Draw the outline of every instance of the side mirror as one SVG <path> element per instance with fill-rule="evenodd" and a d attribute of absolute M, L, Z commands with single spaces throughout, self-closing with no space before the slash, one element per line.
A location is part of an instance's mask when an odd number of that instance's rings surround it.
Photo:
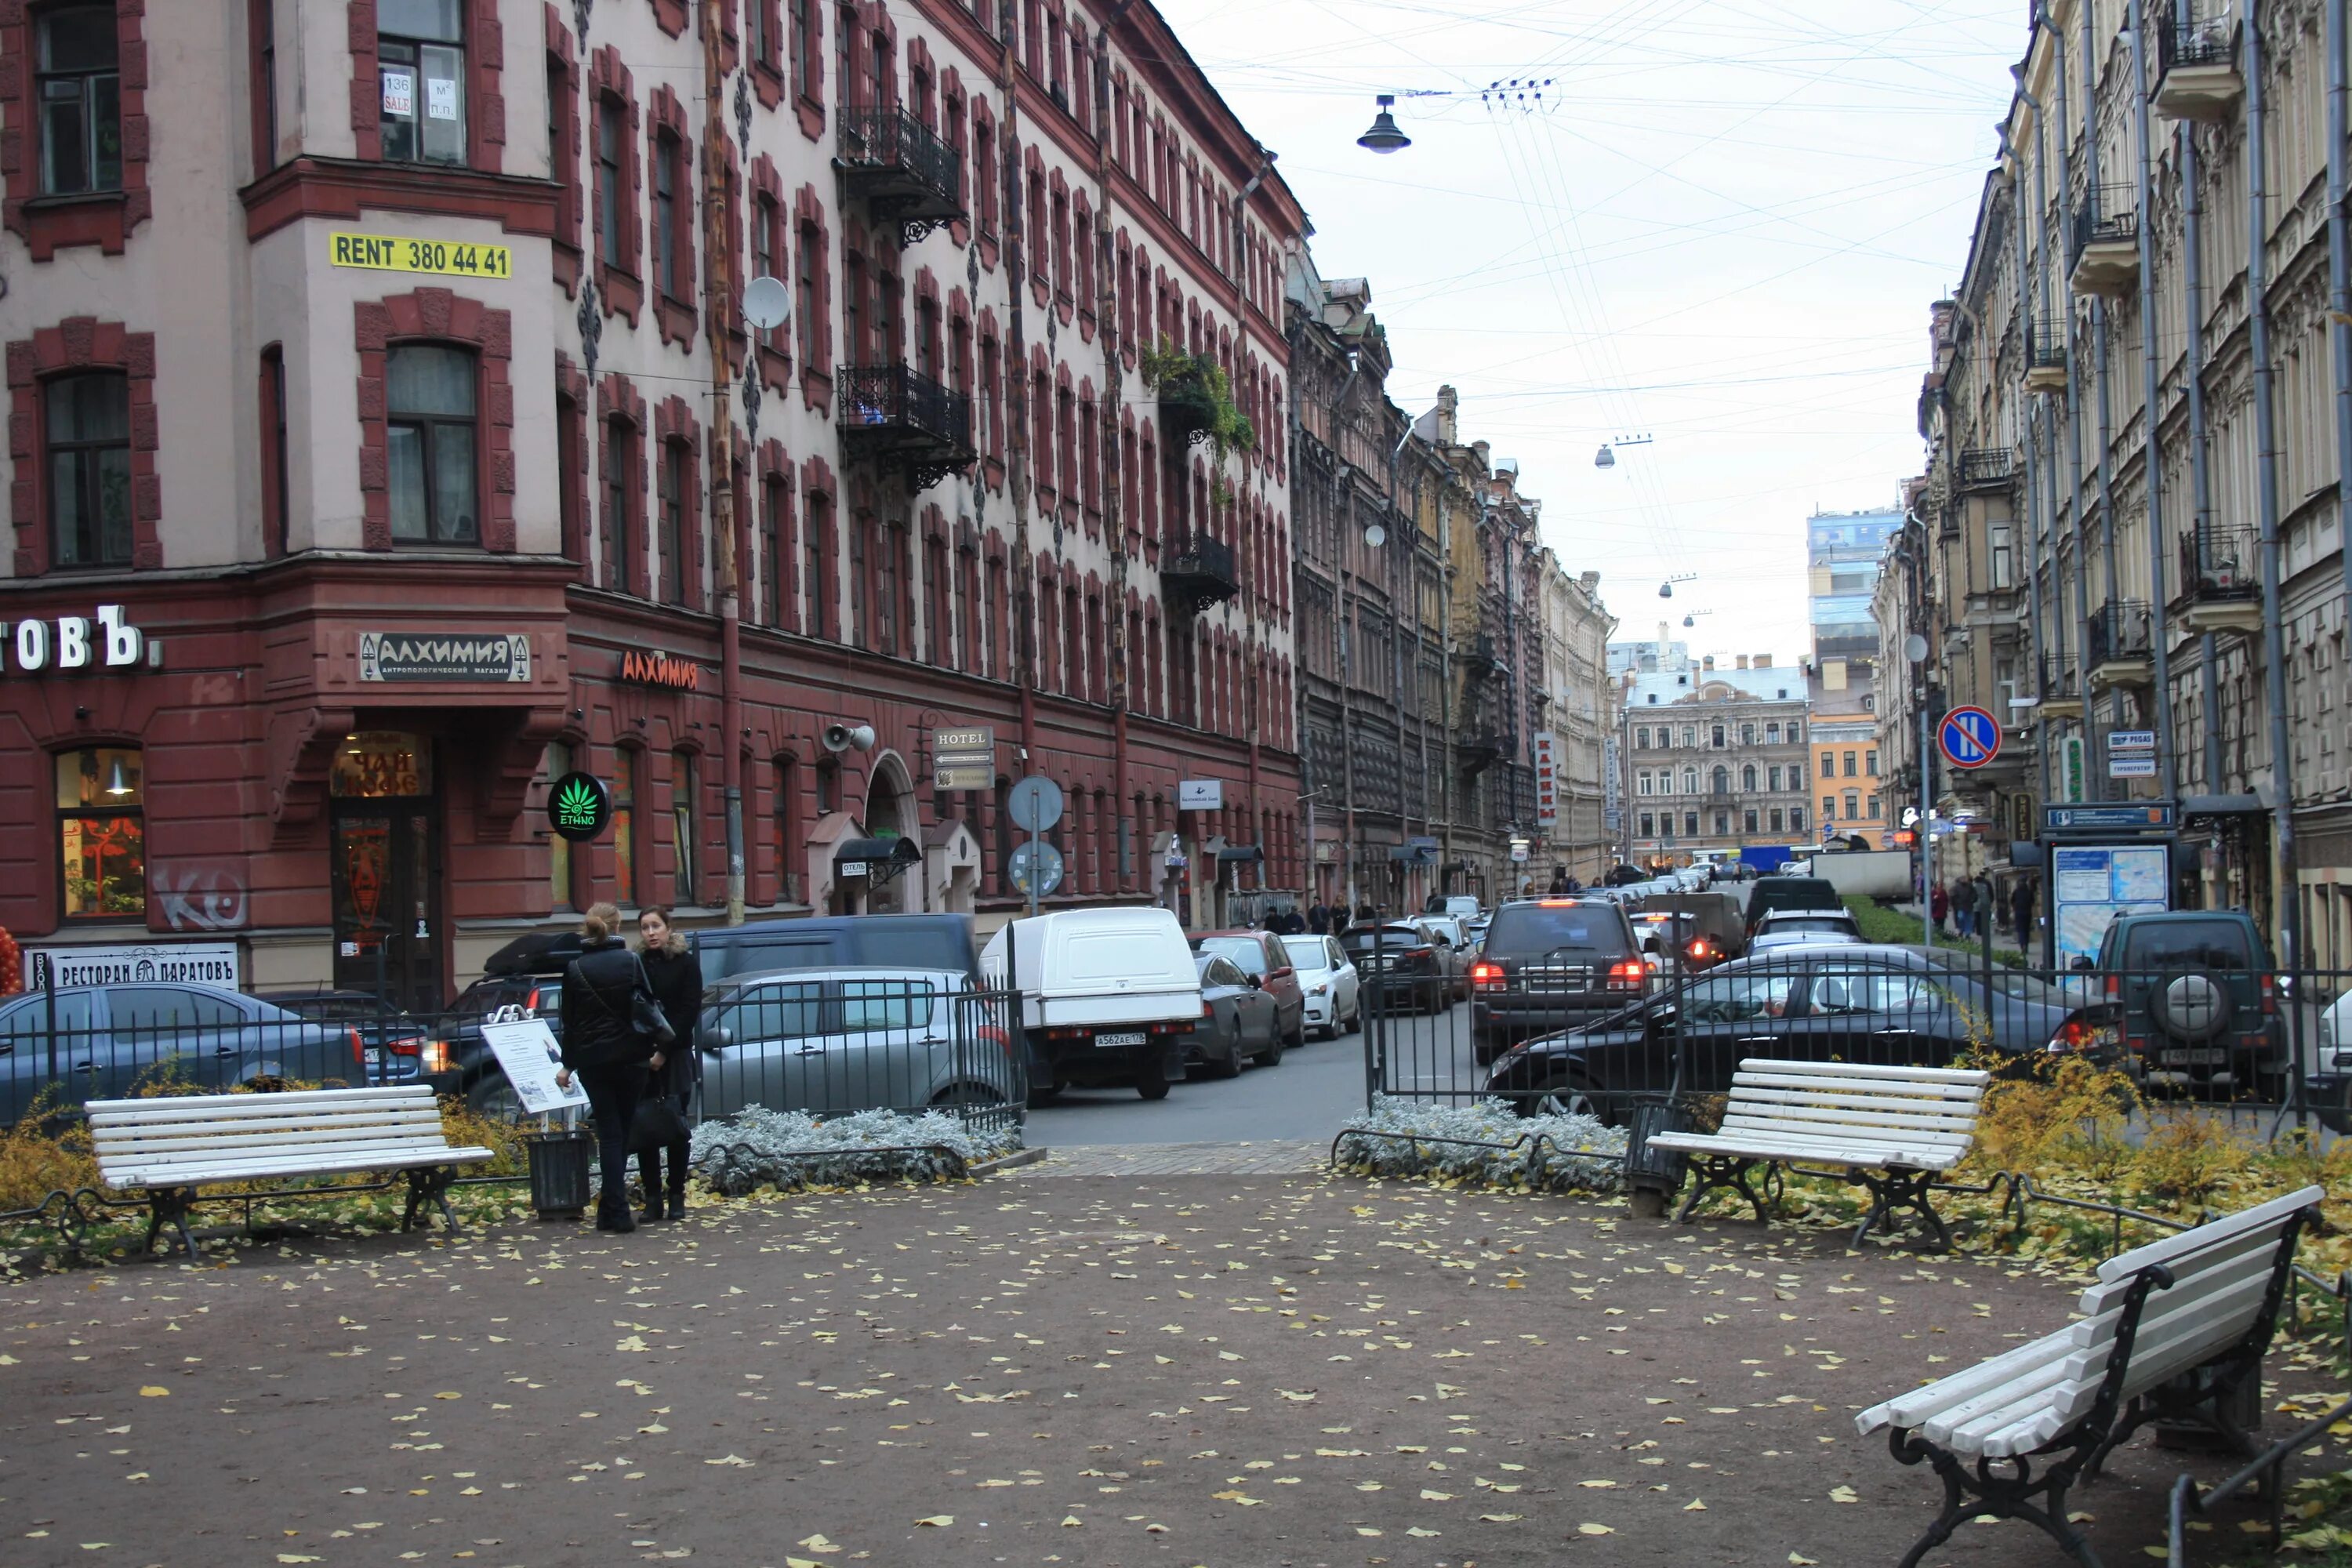
<path fill-rule="evenodd" d="M 1269 978 L 1278 980 L 1294 977 L 1297 973 L 1295 966 L 1286 965 L 1273 971 Z"/>
<path fill-rule="evenodd" d="M 1245 979 L 1250 988 L 1254 990 L 1263 990 L 1265 981 L 1265 977 L 1255 974 L 1245 975 Z"/>
<path fill-rule="evenodd" d="M 2077 972 L 2092 972 L 2095 967 L 2093 959 L 2086 955 L 2074 958 L 2070 966 L 2071 970 Z"/>
<path fill-rule="evenodd" d="M 722 1026 L 711 1026 L 699 1029 L 697 1034 L 697 1045 L 698 1049 L 707 1054 L 716 1054 L 730 1047 L 733 1044 L 731 1031 Z"/>

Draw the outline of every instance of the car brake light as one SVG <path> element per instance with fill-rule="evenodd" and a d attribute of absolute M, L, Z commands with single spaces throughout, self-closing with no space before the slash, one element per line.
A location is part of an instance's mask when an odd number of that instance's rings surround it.
<path fill-rule="evenodd" d="M 1688 953 L 1694 959 L 1705 959 L 1710 952 L 1707 942 L 1702 938 L 1694 940 L 1689 945 Z"/>
<path fill-rule="evenodd" d="M 1505 982 L 1506 976 L 1504 969 L 1499 963 L 1482 960 L 1472 966 L 1470 977 L 1474 984 L 1484 986 L 1499 986 Z"/>
<path fill-rule="evenodd" d="M 421 1053 L 420 1070 L 427 1074 L 444 1073 L 451 1070 L 452 1063 L 449 1048 L 446 1040 L 425 1040 Z"/>
<path fill-rule="evenodd" d="M 2111 1001 L 2118 1000 L 2120 996 L 2120 976 L 2110 972 L 2105 978 L 2105 992 L 2107 998 Z"/>
<path fill-rule="evenodd" d="M 421 1054 L 425 1042 L 421 1037 L 411 1037 L 386 1042 L 383 1048 L 394 1055 L 412 1057 Z"/>
<path fill-rule="evenodd" d="M 2053 1053 L 2067 1052 L 2078 1052 L 2086 1048 L 2093 1043 L 2094 1032 L 2078 1018 L 2070 1018 L 2053 1035 L 2048 1044 L 2048 1050 Z"/>
<path fill-rule="evenodd" d="M 2267 1016 L 2274 1016 L 2276 981 L 2273 975 L 2265 973 L 2261 976 L 2261 1005 L 2263 1013 Z"/>
<path fill-rule="evenodd" d="M 1648 971 L 1644 962 L 1639 959 L 1630 959 L 1612 964 L 1608 972 L 1610 982 L 1613 986 L 1638 985 L 1647 978 Z"/>
<path fill-rule="evenodd" d="M 1213 1007 L 1212 1003 L 1204 999 L 1202 1005 L 1201 1016 L 1204 1018 L 1213 1017 Z"/>
<path fill-rule="evenodd" d="M 534 985 L 528 994 L 525 1006 L 528 1013 L 536 1014 L 541 1005 L 541 989 Z"/>

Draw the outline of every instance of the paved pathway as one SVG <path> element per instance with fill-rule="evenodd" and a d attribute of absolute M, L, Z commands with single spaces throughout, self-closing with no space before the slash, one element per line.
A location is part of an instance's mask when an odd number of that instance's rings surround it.
<path fill-rule="evenodd" d="M 1124 1175 L 1137 1177 L 1178 1175 L 1303 1173 L 1323 1170 L 1330 1148 L 1327 1141 L 1288 1141 L 1080 1146 L 1052 1151 L 1045 1160 L 1019 1169 L 1018 1173 L 1030 1177 Z"/>

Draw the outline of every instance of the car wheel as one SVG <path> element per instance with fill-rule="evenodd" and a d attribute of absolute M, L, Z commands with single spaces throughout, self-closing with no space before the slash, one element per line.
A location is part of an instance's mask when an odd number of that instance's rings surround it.
<path fill-rule="evenodd" d="M 1588 1082 L 1565 1073 L 1555 1076 L 1530 1096 L 1516 1101 L 1516 1109 L 1522 1117 L 1576 1114 L 1590 1116 L 1606 1125 L 1614 1125 L 1615 1117 L 1606 1103 L 1594 1095 Z"/>
<path fill-rule="evenodd" d="M 1284 1049 L 1283 1041 L 1277 1034 L 1265 1049 L 1256 1054 L 1253 1059 L 1257 1066 L 1265 1068 L 1278 1066 L 1282 1060 Z"/>
<path fill-rule="evenodd" d="M 1224 1055 L 1222 1059 L 1213 1065 L 1213 1077 L 1229 1080 L 1240 1077 L 1243 1071 L 1245 1058 L 1243 1048 L 1239 1026 L 1237 1023 L 1226 1037 Z"/>
<path fill-rule="evenodd" d="M 1360 994 L 1355 1005 L 1335 1032 L 1335 1037 L 1340 1034 L 1351 1034 L 1361 1030 L 1362 1008 Z"/>
<path fill-rule="evenodd" d="M 1167 1099 L 1171 1087 L 1162 1061 L 1156 1059 L 1139 1071 L 1136 1085 L 1137 1091 L 1141 1099 L 1150 1102 Z"/>
<path fill-rule="evenodd" d="M 1284 1042 L 1287 1048 L 1295 1049 L 1302 1047 L 1307 1042 L 1303 1010 L 1299 1024 L 1286 1038 Z"/>

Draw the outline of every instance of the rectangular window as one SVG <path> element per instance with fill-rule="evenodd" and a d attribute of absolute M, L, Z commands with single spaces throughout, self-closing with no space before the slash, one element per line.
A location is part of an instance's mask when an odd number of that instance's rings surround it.
<path fill-rule="evenodd" d="M 387 161 L 464 163 L 467 154 L 463 10 L 462 0 L 377 0 L 382 154 Z"/>
<path fill-rule="evenodd" d="M 761 481 L 761 619 L 769 626 L 784 627 L 785 584 L 788 568 L 788 541 L 786 488 L 782 477 L 771 473 Z"/>
<path fill-rule="evenodd" d="M 867 537 L 871 530 L 870 519 L 857 518 L 847 528 L 849 549 L 848 569 L 850 599 L 847 624 L 848 641 L 865 647 L 871 621 L 868 603 L 870 588 L 866 576 L 868 559 Z"/>
<path fill-rule="evenodd" d="M 806 626 L 809 635 L 821 638 L 831 637 L 838 620 L 831 612 L 835 584 L 828 552 L 830 546 L 830 523 L 828 500 L 824 496 L 809 496 L 804 511 L 803 530 L 806 563 Z"/>
<path fill-rule="evenodd" d="M 1843 776 L 1851 777 L 1856 776 L 1857 767 L 1857 752 L 1851 751 L 1843 752 Z"/>
<path fill-rule="evenodd" d="M 561 547 L 566 558 L 585 563 L 589 558 L 583 529 L 585 499 L 583 493 L 583 437 L 579 402 L 560 393 L 556 400 L 556 424 L 558 474 L 557 490 Z"/>
<path fill-rule="evenodd" d="M 472 544 L 478 542 L 475 360 L 467 351 L 427 344 L 394 346 L 386 355 L 387 467 L 392 534 L 396 542 Z"/>
<path fill-rule="evenodd" d="M 787 39 L 789 53 L 789 79 L 792 90 L 798 97 L 813 99 L 816 96 L 810 71 L 810 61 L 817 57 L 817 43 L 813 31 L 818 24 L 816 9 L 810 0 L 789 0 Z"/>
<path fill-rule="evenodd" d="M 274 0 L 248 0 L 248 23 L 251 55 L 248 89 L 251 95 L 253 161 L 257 175 L 276 166 L 278 137 Z"/>
<path fill-rule="evenodd" d="M 142 752 L 135 748 L 90 748 L 58 754 L 55 760 L 56 797 L 63 882 L 62 912 L 67 920 L 143 919 L 146 908 L 144 851 Z"/>
<path fill-rule="evenodd" d="M 2008 590 L 2014 586 L 2014 557 L 2012 528 L 2011 524 L 2003 522 L 1989 524 L 1990 586 L 1996 591 Z"/>
<path fill-rule="evenodd" d="M 1876 820 L 1880 818 L 1882 814 L 1882 798 L 1879 794 L 1872 793 L 1866 798 L 1865 804 L 1866 815 L 1870 819 Z"/>
<path fill-rule="evenodd" d="M 902 530 L 886 525 L 876 535 L 879 556 L 877 564 L 876 617 L 879 651 L 891 658 L 900 654 L 899 630 L 905 563 L 906 534 Z"/>
<path fill-rule="evenodd" d="M 607 266 L 625 270 L 627 262 L 624 220 L 626 184 L 625 108 L 617 99 L 601 95 L 597 103 L 596 190 L 597 235 L 600 258 Z"/>
<path fill-rule="evenodd" d="M 1791 807 L 1789 813 L 1789 830 L 1793 831 L 1801 831 L 1805 829 L 1804 813 L 1801 807 Z"/>
<path fill-rule="evenodd" d="M 751 277 L 755 279 L 777 277 L 777 258 L 782 248 L 782 212 L 779 204 L 772 198 L 763 195 L 757 199 L 751 232 L 752 258 Z M 757 339 L 763 346 L 781 351 L 783 346 L 775 329 L 758 329 Z"/>
<path fill-rule="evenodd" d="M 662 530 L 660 552 L 663 578 L 659 596 L 669 604 L 686 604 L 690 566 L 687 510 L 689 453 L 686 442 L 672 440 L 663 444 L 659 482 L 659 500 Z"/>
<path fill-rule="evenodd" d="M 1683 831 L 1686 837 L 1695 837 L 1699 835 L 1699 814 L 1694 811 L 1683 813 Z"/>
<path fill-rule="evenodd" d="M 820 290 L 819 269 L 822 264 L 823 240 L 816 225 L 803 222 L 799 228 L 799 254 L 796 277 L 797 327 L 803 371 L 823 370 L 818 353 L 821 317 L 818 309 Z"/>
<path fill-rule="evenodd" d="M 1782 769 L 1777 765 L 1768 769 L 1768 788 L 1773 792 L 1779 792 L 1782 786 Z"/>
<path fill-rule="evenodd" d="M 59 195 L 121 190 L 122 178 L 117 21 L 113 4 L 57 5 L 38 12 L 35 45 L 35 96 L 37 107 L 42 194 Z"/>
<path fill-rule="evenodd" d="M 778 758 L 773 764 L 773 798 L 775 868 L 780 902 L 798 902 L 799 891 L 793 868 L 798 847 L 796 796 L 797 784 L 796 770 L 792 758 Z"/>
<path fill-rule="evenodd" d="M 558 833 L 548 834 L 550 855 L 550 896 L 551 911 L 578 908 L 578 891 L 573 879 L 574 868 L 572 841 Z M 551 742 L 546 750 L 545 776 L 550 786 L 574 770 L 572 747 L 568 742 Z"/>
<path fill-rule="evenodd" d="M 604 456 L 604 585 L 624 594 L 632 588 L 631 559 L 635 545 L 633 521 L 635 481 L 635 427 L 623 418 L 608 421 Z"/>
<path fill-rule="evenodd" d="M 1871 748 L 1864 752 L 1866 776 L 1874 778 L 1880 775 L 1879 751 L 1875 748 Z"/>
<path fill-rule="evenodd" d="M 654 160 L 653 234 L 655 279 L 663 295 L 673 300 L 682 299 L 677 188 L 682 156 L 678 142 L 666 133 L 656 140 Z"/>
<path fill-rule="evenodd" d="M 97 372 L 64 377 L 46 384 L 44 435 L 48 461 L 48 502 L 52 564 L 60 567 L 127 566 L 131 560 L 131 468 L 127 376 L 116 372 Z"/>
<path fill-rule="evenodd" d="M 1644 812 L 1640 817 L 1640 836 L 1646 837 L 1654 837 L 1655 831 L 1654 815 Z"/>
<path fill-rule="evenodd" d="M 698 847 L 696 831 L 696 768 L 693 754 L 676 751 L 671 757 L 670 788 L 674 846 L 673 903 L 688 906 L 697 902 Z"/>
<path fill-rule="evenodd" d="M 268 531 L 269 553 L 279 556 L 290 552 L 290 508 L 289 492 L 286 370 L 282 346 L 274 344 L 264 350 L 261 362 L 263 438 L 262 468 L 265 488 L 265 525 Z"/>
<path fill-rule="evenodd" d="M 611 829 L 614 842 L 615 868 L 614 900 L 625 908 L 636 904 L 638 898 L 636 872 L 639 858 L 634 803 L 640 752 L 634 749 L 620 748 L 615 751 L 615 764 L 611 783 L 612 805 Z"/>
<path fill-rule="evenodd" d="M 1835 816 L 1835 801 L 1832 795 L 1823 795 L 1822 799 L 1822 815 L 1824 821 L 1833 820 Z"/>
<path fill-rule="evenodd" d="M 1858 819 L 1860 816 L 1860 798 L 1857 792 L 1846 792 L 1843 796 L 1844 818 L 1850 821 Z"/>
<path fill-rule="evenodd" d="M 1782 831 L 1784 826 L 1784 812 L 1780 808 L 1771 808 L 1769 813 L 1769 830 L 1777 833 Z"/>

